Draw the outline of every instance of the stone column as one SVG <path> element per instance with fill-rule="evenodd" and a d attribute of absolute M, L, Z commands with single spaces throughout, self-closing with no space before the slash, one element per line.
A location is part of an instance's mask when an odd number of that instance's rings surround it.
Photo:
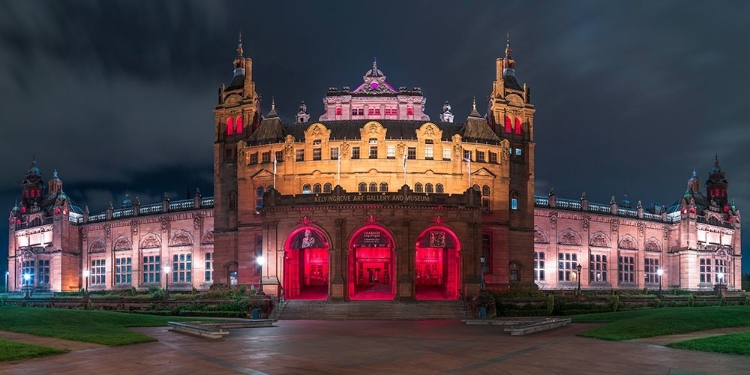
<path fill-rule="evenodd" d="M 331 239 L 332 244 L 329 244 L 329 267 L 331 271 L 331 278 L 329 292 L 329 299 L 342 300 L 348 298 L 348 291 L 346 287 L 348 266 L 348 249 L 344 244 L 344 226 L 345 220 L 341 218 L 336 218 L 334 233 Z"/>
<path fill-rule="evenodd" d="M 413 281 L 415 257 L 415 250 L 410 239 L 410 220 L 405 219 L 400 222 L 402 226 L 401 231 L 397 232 L 396 257 L 397 266 L 396 269 L 397 282 L 396 299 L 401 300 L 415 300 L 415 286 Z"/>

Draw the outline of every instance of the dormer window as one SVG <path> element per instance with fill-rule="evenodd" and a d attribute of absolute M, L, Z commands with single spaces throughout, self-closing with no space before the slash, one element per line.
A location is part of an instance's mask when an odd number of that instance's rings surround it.
<path fill-rule="evenodd" d="M 378 143 L 377 138 L 370 138 L 368 142 L 371 145 L 377 145 Z"/>
<path fill-rule="evenodd" d="M 317 140 L 313 140 L 313 146 L 321 146 L 322 142 L 320 139 L 315 139 Z"/>

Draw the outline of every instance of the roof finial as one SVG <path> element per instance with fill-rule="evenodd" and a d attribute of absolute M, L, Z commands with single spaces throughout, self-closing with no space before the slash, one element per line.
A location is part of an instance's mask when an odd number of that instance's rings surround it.
<path fill-rule="evenodd" d="M 472 111 L 476 111 L 477 110 L 476 105 L 476 98 L 477 97 L 473 96 L 472 105 Z"/>
<path fill-rule="evenodd" d="M 276 108 L 275 103 L 275 97 L 272 96 L 272 103 L 271 108 L 272 106 L 272 111 L 275 111 Z"/>
<path fill-rule="evenodd" d="M 718 168 L 719 164 L 718 157 L 718 153 L 716 153 L 715 156 L 715 166 L 717 166 Z"/>
<path fill-rule="evenodd" d="M 373 73 L 376 74 L 377 72 L 377 62 L 376 57 L 374 57 L 373 62 Z"/>
<path fill-rule="evenodd" d="M 506 33 L 506 48 L 505 53 L 507 57 L 510 57 L 512 50 L 510 44 L 509 30 Z"/>
<path fill-rule="evenodd" d="M 238 57 L 242 57 L 243 55 L 242 38 L 242 34 L 240 29 L 239 34 L 239 39 L 238 43 L 237 52 Z"/>

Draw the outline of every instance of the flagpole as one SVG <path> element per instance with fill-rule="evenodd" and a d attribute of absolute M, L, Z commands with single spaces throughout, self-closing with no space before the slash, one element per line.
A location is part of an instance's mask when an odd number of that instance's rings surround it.
<path fill-rule="evenodd" d="M 404 185 L 407 185 L 407 155 L 406 150 L 404 150 L 403 159 L 404 178 Z"/>
<path fill-rule="evenodd" d="M 273 187 L 275 191 L 276 183 L 277 165 L 277 159 L 275 153 L 274 154 L 273 171 L 273 176 L 274 178 L 273 183 Z"/>
<path fill-rule="evenodd" d="M 471 158 L 470 156 L 466 158 L 463 159 L 468 162 L 468 178 L 469 188 L 473 187 L 472 186 L 471 179 Z"/>

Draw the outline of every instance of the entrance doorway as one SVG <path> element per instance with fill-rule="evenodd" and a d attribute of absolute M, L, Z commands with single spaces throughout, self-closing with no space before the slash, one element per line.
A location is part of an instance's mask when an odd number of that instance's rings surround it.
<path fill-rule="evenodd" d="M 415 257 L 415 273 L 414 278 L 416 291 L 415 295 L 418 300 L 451 300 L 459 298 L 460 262 L 458 238 L 450 231 L 444 228 L 432 228 L 422 233 L 417 242 Z"/>
<path fill-rule="evenodd" d="M 393 242 L 389 234 L 381 228 L 374 226 L 368 226 L 357 231 L 350 242 L 349 251 L 349 297 L 354 300 L 389 300 L 394 298 L 395 284 L 393 276 L 394 267 Z"/>
<path fill-rule="evenodd" d="M 285 298 L 292 299 L 325 300 L 328 296 L 329 274 L 329 246 L 322 232 L 312 227 L 306 227 L 293 232 L 287 240 L 285 250 L 284 277 L 284 290 Z"/>

